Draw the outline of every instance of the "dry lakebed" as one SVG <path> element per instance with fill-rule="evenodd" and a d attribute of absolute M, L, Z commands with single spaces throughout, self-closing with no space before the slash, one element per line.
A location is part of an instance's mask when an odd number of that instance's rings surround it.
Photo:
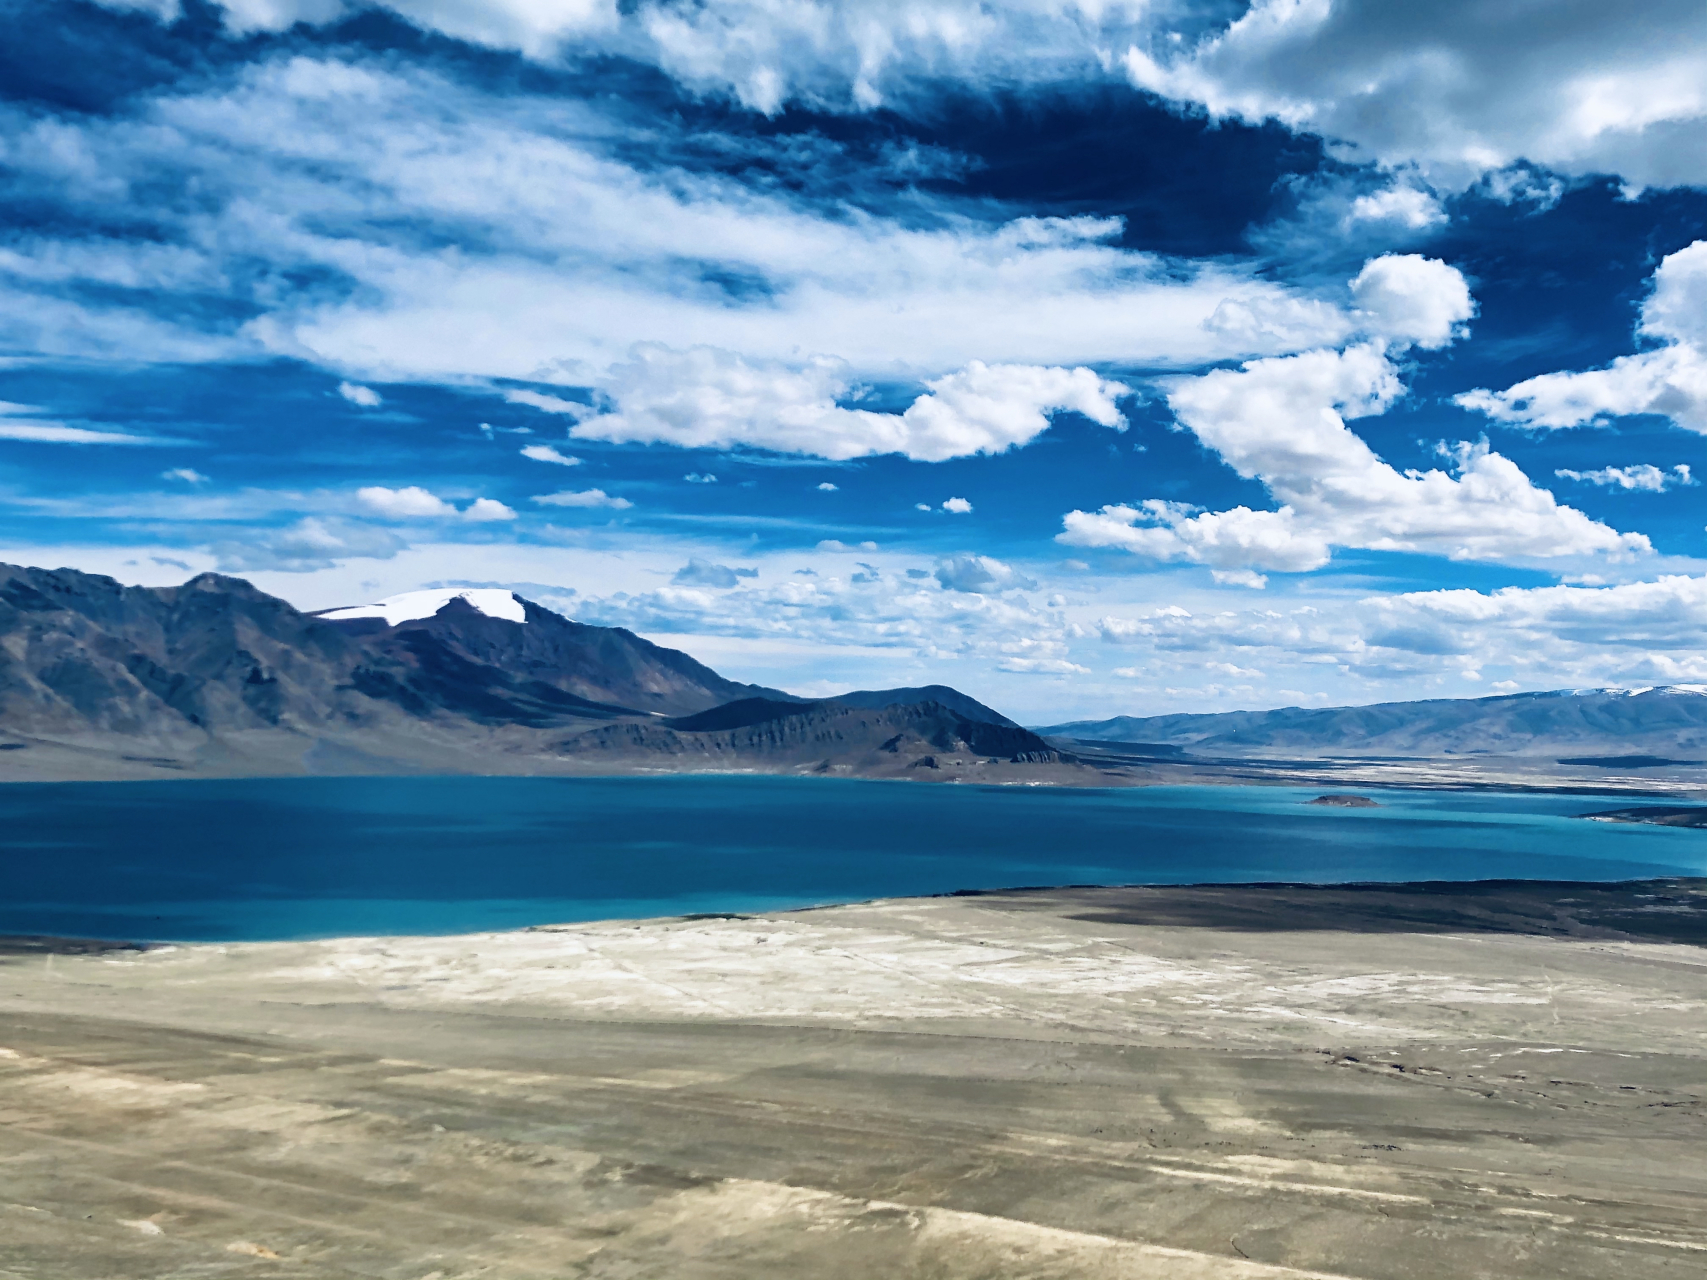
<path fill-rule="evenodd" d="M 153 1280 L 158 1277 L 558 1277 L 1200 1279 L 1707 1277 L 1707 881 L 1667 880 L 1608 885 L 1495 882 L 1466 885 L 1057 889 L 900 900 L 769 915 L 618 921 L 476 935 L 134 948 L 15 937 L 0 956 L 0 1275 L 10 1280 Z"/>

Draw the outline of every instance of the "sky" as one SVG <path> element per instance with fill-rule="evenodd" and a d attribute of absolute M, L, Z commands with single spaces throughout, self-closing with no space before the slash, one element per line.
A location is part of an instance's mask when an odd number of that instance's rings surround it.
<path fill-rule="evenodd" d="M 206 570 L 241 576 L 307 610 L 352 605 L 427 586 L 504 586 L 583 622 L 626 627 L 741 678 L 820 697 L 846 689 L 947 682 L 1027 722 L 1707 680 L 1707 6 L 1684 2 L 1204 0 L 0 0 L 0 559 L 170 586 Z"/>

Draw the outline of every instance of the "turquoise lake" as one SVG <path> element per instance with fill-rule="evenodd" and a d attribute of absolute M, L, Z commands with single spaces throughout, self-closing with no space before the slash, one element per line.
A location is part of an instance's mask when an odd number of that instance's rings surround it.
<path fill-rule="evenodd" d="M 679 776 L 646 778 L 332 778 L 8 785 L 0 788 L 0 931 L 138 940 L 258 940 L 375 933 L 444 933 L 592 919 L 780 908 L 951 890 L 1061 884 L 1526 879 L 1608 880 L 1707 873 L 1707 832 L 1586 822 L 1572 815 L 1630 804 L 1629 798 L 1367 790 L 1383 807 L 1351 811 L 1308 806 L 1318 788 L 1174 787 L 1097 790 L 981 787 L 767 777 Z"/>

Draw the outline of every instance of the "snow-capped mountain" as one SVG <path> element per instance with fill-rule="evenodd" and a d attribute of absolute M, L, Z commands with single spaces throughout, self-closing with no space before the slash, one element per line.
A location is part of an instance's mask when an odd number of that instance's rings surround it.
<path fill-rule="evenodd" d="M 786 769 L 823 765 L 894 773 L 910 767 L 905 749 L 1055 760 L 1047 744 L 978 702 L 946 686 L 854 693 L 832 703 L 729 680 L 688 656 L 620 629 L 581 625 L 506 589 L 436 589 L 308 615 L 240 580 L 206 573 L 177 588 L 126 587 L 107 577 L 0 565 L 0 778 L 109 777 L 250 773 L 520 772 L 721 766 Z"/>
<path fill-rule="evenodd" d="M 330 621 L 347 621 L 363 619 L 383 619 L 389 627 L 435 616 L 453 599 L 461 600 L 483 615 L 519 623 L 527 622 L 524 601 L 512 591 L 493 588 L 439 588 L 398 594 L 372 604 L 320 611 L 312 615 Z"/>

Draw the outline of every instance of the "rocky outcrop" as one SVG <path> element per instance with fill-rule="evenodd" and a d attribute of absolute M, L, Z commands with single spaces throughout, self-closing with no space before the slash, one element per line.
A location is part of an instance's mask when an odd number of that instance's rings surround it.
<path fill-rule="evenodd" d="M 801 705 L 753 699 L 727 705 L 696 716 L 655 723 L 630 723 L 584 732 L 561 741 L 558 750 L 571 755 L 666 757 L 703 763 L 802 764 L 827 762 L 886 771 L 921 757 L 957 753 L 976 758 L 1031 763 L 1059 763 L 1062 754 L 1034 733 L 1019 727 L 976 720 L 936 701 L 871 708 L 845 706 L 838 699 Z"/>

